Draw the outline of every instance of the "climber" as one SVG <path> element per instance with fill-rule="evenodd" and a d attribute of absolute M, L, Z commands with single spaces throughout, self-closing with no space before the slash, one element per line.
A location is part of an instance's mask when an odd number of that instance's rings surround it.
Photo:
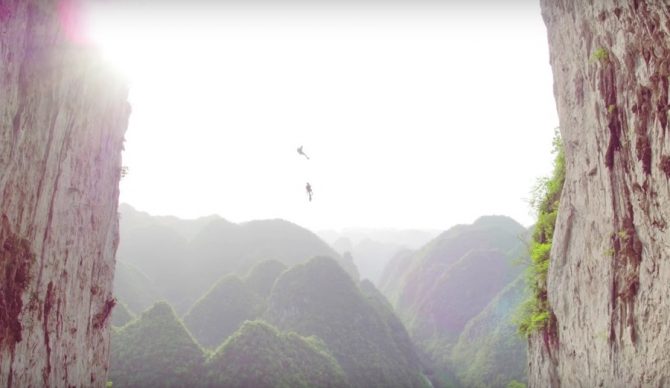
<path fill-rule="evenodd" d="M 305 156 L 305 157 L 308 161 L 310 159 L 303 151 L 303 146 L 300 146 L 297 150 L 298 154 Z"/>
<path fill-rule="evenodd" d="M 309 200 L 311 203 L 312 199 L 312 194 L 313 194 L 311 186 L 309 182 L 307 182 L 306 186 L 306 190 L 309 197 Z"/>

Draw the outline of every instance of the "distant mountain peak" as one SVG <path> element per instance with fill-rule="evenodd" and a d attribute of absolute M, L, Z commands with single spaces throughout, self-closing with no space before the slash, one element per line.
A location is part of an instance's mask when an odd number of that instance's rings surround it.
<path fill-rule="evenodd" d="M 179 314 L 183 314 L 222 276 L 233 273 L 243 277 L 255 264 L 265 260 L 275 260 L 286 266 L 297 264 L 308 260 L 315 256 L 324 255 L 333 257 L 351 277 L 357 279 L 358 275 L 351 257 L 342 257 L 311 231 L 294 223 L 281 219 L 259 220 L 236 224 L 217 216 L 211 219 L 183 220 L 173 217 L 159 217 L 136 211 L 126 203 L 120 210 L 129 212 L 120 219 L 120 243 L 116 255 L 141 270 L 155 287 L 159 296 L 168 300 Z M 136 284 L 126 290 L 115 289 L 115 293 L 133 310 L 140 311 L 148 306 L 139 307 L 132 298 L 139 300 L 145 299 L 145 295 L 128 291 L 145 289 L 144 284 Z M 268 288 L 261 285 L 255 289 L 262 294 L 270 293 Z M 132 280 L 126 276 L 123 280 Z"/>
<path fill-rule="evenodd" d="M 152 214 L 146 211 L 142 211 L 129 204 L 124 202 L 119 204 L 118 209 L 119 213 L 124 214 L 131 214 L 138 215 L 144 217 L 151 217 L 158 218 L 171 219 L 183 221 L 190 221 L 223 219 L 220 215 L 216 214 L 212 214 L 193 218 L 184 217 L 180 217 L 172 215 L 158 215 Z"/>
<path fill-rule="evenodd" d="M 193 386 L 197 381 L 195 377 L 199 375 L 204 362 L 204 355 L 201 349 L 181 322 L 170 305 L 165 302 L 158 302 L 136 319 L 112 334 L 110 357 L 110 370 L 109 379 L 117 386 L 140 387 L 157 386 L 156 381 L 168 381 L 174 386 Z"/>
<path fill-rule="evenodd" d="M 266 316 L 271 323 L 283 330 L 292 331 L 305 336 L 314 335 L 321 338 L 331 351 L 349 377 L 352 386 L 418 386 L 421 379 L 420 367 L 411 356 L 399 350 L 399 345 L 394 337 L 389 315 L 382 312 L 384 307 L 383 303 L 377 304 L 378 309 L 370 302 L 356 284 L 332 258 L 321 256 L 289 269 L 278 278 L 269 300 Z M 375 288 L 370 282 L 364 282 L 363 286 L 367 290 Z"/>
<path fill-rule="evenodd" d="M 523 268 L 512 265 L 512 261 L 527 253 L 523 240 L 528 230 L 510 217 L 497 215 L 479 217 L 473 224 L 453 226 L 410 256 L 392 261 L 383 282 L 382 290 L 394 305 L 410 332 L 414 341 L 419 344 L 434 368 L 448 380 L 452 372 L 466 380 L 466 375 L 452 365 L 451 349 L 458 341 L 469 322 L 477 317 L 506 286 L 519 276 Z M 483 386 L 504 386 L 508 381 L 497 382 L 490 375 L 494 370 L 485 365 L 494 357 L 484 354 L 491 349 L 486 348 L 478 342 L 475 348 L 469 349 L 467 357 L 459 357 L 459 368 L 476 362 L 481 371 L 489 374 L 479 380 L 471 380 L 458 386 L 478 386 L 480 380 Z M 507 377 L 519 375 L 525 362 L 522 354 L 510 355 L 510 370 L 505 371 Z M 521 339 L 511 339 L 515 349 L 524 347 Z M 496 353 L 496 361 L 505 358 Z M 494 335 L 489 332 L 482 342 Z M 498 341 L 496 346 L 501 346 L 502 341 Z M 473 371 L 469 366 L 468 373 Z"/>
<path fill-rule="evenodd" d="M 499 227 L 503 228 L 518 229 L 525 229 L 522 225 L 512 218 L 508 216 L 502 215 L 486 215 L 478 218 L 474 221 L 473 226 Z"/>
<path fill-rule="evenodd" d="M 178 320 L 177 316 L 173 308 L 165 300 L 157 302 L 150 308 L 141 314 L 141 319 L 171 319 Z"/>

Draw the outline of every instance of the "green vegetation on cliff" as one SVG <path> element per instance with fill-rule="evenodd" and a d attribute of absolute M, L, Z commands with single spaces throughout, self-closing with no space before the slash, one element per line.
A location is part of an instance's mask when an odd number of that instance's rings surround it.
<path fill-rule="evenodd" d="M 209 386 L 237 388 L 248 387 L 260 388 L 283 387 L 342 387 L 346 385 L 344 373 L 335 359 L 329 353 L 321 341 L 313 337 L 305 338 L 293 333 L 280 333 L 277 329 L 262 321 L 247 322 L 220 347 L 207 363 L 207 381 Z"/>
<path fill-rule="evenodd" d="M 531 204 L 536 210 L 538 215 L 537 222 L 534 228 L 530 249 L 531 263 L 527 271 L 527 284 L 530 290 L 530 297 L 521 305 L 516 319 L 520 333 L 527 335 L 535 331 L 546 327 L 550 319 L 551 312 L 547 297 L 547 275 L 549 267 L 552 242 L 559 207 L 559 203 L 565 179 L 565 161 L 563 147 L 560 135 L 557 131 L 553 142 L 555 157 L 554 170 L 551 178 L 546 178 L 540 181 L 535 190 Z"/>

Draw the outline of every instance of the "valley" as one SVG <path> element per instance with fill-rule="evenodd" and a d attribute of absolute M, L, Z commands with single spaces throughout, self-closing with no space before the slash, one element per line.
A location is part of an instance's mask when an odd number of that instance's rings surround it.
<path fill-rule="evenodd" d="M 256 386 L 290 386 L 431 387 L 507 386 L 511 381 L 525 381 L 525 339 L 517 333 L 512 317 L 525 295 L 524 266 L 514 262 L 525 256 L 529 231 L 506 216 L 484 216 L 470 225 L 457 225 L 431 239 L 430 232 L 405 231 L 390 232 L 370 230 L 359 239 L 358 249 L 343 250 L 343 237 L 336 237 L 332 248 L 312 232 L 283 220 L 255 221 L 235 226 L 216 216 L 184 221 L 173 217 L 154 217 L 122 204 L 121 235 L 128 239 L 120 244 L 115 291 L 119 304 L 114 313 L 110 370 L 110 381 L 116 386 L 164 385 L 176 380 L 191 386 Z M 362 252 L 365 259 L 385 264 L 376 282 L 361 277 L 355 254 Z M 157 381 L 156 370 L 173 370 Z"/>

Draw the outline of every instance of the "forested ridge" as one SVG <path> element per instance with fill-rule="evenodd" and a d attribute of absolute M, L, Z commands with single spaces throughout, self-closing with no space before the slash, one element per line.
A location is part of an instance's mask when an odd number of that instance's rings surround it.
<path fill-rule="evenodd" d="M 523 285 L 523 265 L 513 264 L 526 255 L 526 242 L 531 232 L 508 217 L 491 216 L 481 218 L 471 225 L 459 225 L 444 232 L 415 251 L 402 249 L 389 258 L 378 288 L 372 281 L 359 279 L 343 268 L 341 259 L 322 255 L 294 264 L 289 260 L 258 260 L 244 272 L 227 272 L 215 281 L 180 315 L 170 306 L 169 301 L 157 302 L 146 311 L 134 311 L 131 306 L 143 306 L 160 297 L 160 283 L 125 261 L 118 261 L 123 278 L 117 280 L 119 307 L 115 310 L 110 379 L 115 386 L 137 386 L 160 383 L 160 376 L 170 376 L 171 381 L 184 381 L 195 386 L 268 386 L 433 387 L 501 386 L 525 380 L 525 345 L 512 320 L 513 313 L 526 294 Z M 208 230 L 207 222 L 179 225 L 178 220 L 170 219 L 165 235 L 199 236 L 201 230 Z M 142 225 L 162 224 L 145 217 Z M 222 255 L 220 267 L 227 268 L 227 256 Z M 173 371 L 155 374 L 155 368 Z"/>

